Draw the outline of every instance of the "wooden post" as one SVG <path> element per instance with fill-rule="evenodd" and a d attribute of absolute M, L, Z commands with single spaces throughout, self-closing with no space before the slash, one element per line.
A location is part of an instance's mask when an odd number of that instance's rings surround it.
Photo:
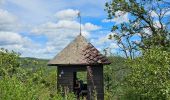
<path fill-rule="evenodd" d="M 89 92 L 88 96 L 88 100 L 94 99 L 95 100 L 95 99 L 100 100 L 104 100 L 104 90 L 103 85 L 104 87 L 103 78 L 103 65 L 99 65 L 97 66 L 90 66 L 91 72 L 93 73 L 89 73 L 89 71 L 87 71 L 87 75 L 88 73 L 87 77 L 88 83 L 87 82 L 88 86 L 88 92 Z M 88 68 L 87 70 L 89 70 Z"/>

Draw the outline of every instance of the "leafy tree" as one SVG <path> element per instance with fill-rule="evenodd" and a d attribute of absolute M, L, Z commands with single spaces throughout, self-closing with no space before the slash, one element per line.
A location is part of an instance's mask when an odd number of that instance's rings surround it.
<path fill-rule="evenodd" d="M 170 50 L 169 48 L 170 44 L 169 36 L 170 20 L 169 22 L 170 2 L 167 0 L 112 0 L 111 2 L 107 2 L 106 5 L 106 10 L 108 13 L 108 18 L 111 19 L 128 14 L 129 20 L 128 22 L 120 23 L 122 24 L 117 24 L 113 26 L 112 30 L 115 34 L 109 36 L 109 39 L 114 39 L 118 42 L 117 43 L 120 48 L 125 54 L 127 58 L 131 58 L 132 60 L 136 55 L 140 54 L 139 49 L 148 49 L 154 46 L 161 46 L 165 47 L 162 49 Z"/>
<path fill-rule="evenodd" d="M 17 69 L 18 69 L 20 65 L 19 58 L 19 54 L 18 54 L 13 51 L 10 52 L 6 49 L 2 49 L 4 48 L 0 49 L 0 76 L 8 75 L 12 76 L 13 74 L 17 73 Z"/>
<path fill-rule="evenodd" d="M 104 67 L 104 81 L 105 95 L 105 99 L 108 100 L 114 100 L 118 98 L 118 97 L 124 93 L 124 91 L 122 85 L 122 84 L 127 73 L 127 69 L 125 65 L 125 60 L 127 59 L 117 56 L 113 56 L 109 57 L 109 60 L 113 62 L 111 64 Z"/>
<path fill-rule="evenodd" d="M 42 62 L 37 66 L 39 62 L 37 61 L 39 60 L 25 60 L 27 61 L 21 60 L 21 59 L 18 54 L 13 51 L 11 51 L 11 52 L 5 49 L 1 49 L 0 52 L 0 95 L 0 99 L 5 100 L 64 100 L 75 100 L 76 98 L 74 94 L 69 92 L 65 93 L 64 97 L 63 94 L 56 89 L 56 71 L 53 69 L 48 69 L 47 71 L 47 67 L 45 67 L 39 66 L 41 65 L 42 65 L 44 61 Z M 30 68 L 26 68 L 25 67 L 24 63 L 25 63 L 27 67 L 28 67 L 28 65 L 32 66 Z M 29 64 L 26 63 L 29 62 Z"/>
<path fill-rule="evenodd" d="M 128 59 L 127 64 L 128 73 L 124 81 L 124 85 L 122 86 L 124 93 L 119 99 L 132 100 L 170 100 L 170 84 L 169 86 L 170 81 L 169 77 L 170 73 L 170 64 L 169 62 L 170 58 L 169 54 L 170 48 L 169 28 L 170 20 L 169 22 L 170 2 L 167 0 L 113 0 L 106 3 L 106 10 L 108 13 L 108 17 L 110 20 L 114 18 L 128 14 L 129 20 L 128 22 L 124 22 L 120 24 L 115 24 L 112 28 L 112 32 L 115 33 L 107 38 L 111 39 L 115 39 L 118 45 Z M 143 55 L 139 55 L 140 52 Z"/>
<path fill-rule="evenodd" d="M 128 91 L 126 91 L 126 96 L 125 94 L 126 99 L 131 97 L 131 99 L 130 100 L 142 99 L 149 100 L 169 100 L 170 98 L 170 52 L 164 51 L 160 48 L 152 48 L 154 49 L 147 50 L 143 55 L 143 56 L 136 58 L 133 60 L 129 60 L 128 63 L 130 71 L 130 72 L 127 77 L 125 82 L 125 86 Z"/>

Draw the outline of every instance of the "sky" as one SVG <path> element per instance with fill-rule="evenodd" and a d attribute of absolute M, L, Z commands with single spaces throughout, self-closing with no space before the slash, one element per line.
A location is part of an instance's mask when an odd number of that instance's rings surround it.
<path fill-rule="evenodd" d="M 90 42 L 100 51 L 106 48 L 111 48 L 112 53 L 116 53 L 118 47 L 114 41 L 108 40 L 108 34 L 114 34 L 110 32 L 112 25 L 117 24 L 128 21 L 128 15 L 126 14 L 110 21 L 107 20 L 107 14 L 105 10 L 104 12 L 105 4 L 106 0 L 91 0 L 33 0 L 0 0 L 0 48 L 4 48 L 9 50 L 13 50 L 20 53 L 22 57 L 33 57 L 46 59 L 50 59 L 54 57 L 58 53 L 74 39 L 80 33 L 79 28 L 80 23 L 77 17 L 78 12 L 81 12 L 82 21 L 81 25 L 82 29 L 82 35 Z"/>

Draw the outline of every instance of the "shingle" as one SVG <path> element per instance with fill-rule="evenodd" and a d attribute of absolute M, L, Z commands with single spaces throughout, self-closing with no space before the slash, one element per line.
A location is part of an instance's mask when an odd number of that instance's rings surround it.
<path fill-rule="evenodd" d="M 59 53 L 51 60 L 49 61 L 48 65 L 75 65 L 79 64 L 79 65 L 83 64 L 87 65 L 94 64 L 110 64 L 110 61 L 104 56 L 90 43 L 81 35 L 78 35 L 72 42 Z"/>

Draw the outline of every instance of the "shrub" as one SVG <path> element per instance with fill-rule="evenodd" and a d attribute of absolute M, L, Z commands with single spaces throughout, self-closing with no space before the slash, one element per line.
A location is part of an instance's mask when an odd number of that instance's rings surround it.
<path fill-rule="evenodd" d="M 125 95 L 127 99 L 130 95 L 136 98 L 133 99 L 135 100 L 138 98 L 141 98 L 147 100 L 156 100 L 160 99 L 163 100 L 170 99 L 170 53 L 161 49 L 162 48 L 153 48 L 148 50 L 143 54 L 144 55 L 133 60 L 129 60 L 128 63 L 130 71 L 130 72 L 127 77 L 124 85 L 127 87 L 126 95 Z M 132 98 L 131 100 L 133 100 Z"/>

